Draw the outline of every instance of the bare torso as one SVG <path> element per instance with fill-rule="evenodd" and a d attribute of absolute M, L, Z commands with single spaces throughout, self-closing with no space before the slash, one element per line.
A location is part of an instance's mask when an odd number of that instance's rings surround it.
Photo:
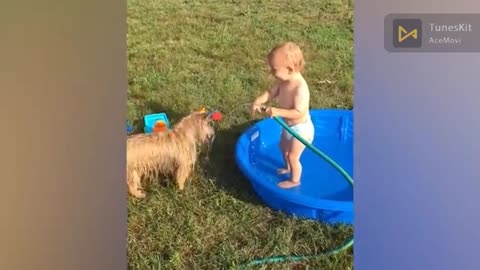
<path fill-rule="evenodd" d="M 278 88 L 276 98 L 275 98 L 280 108 L 285 109 L 296 109 L 303 112 L 299 117 L 293 118 L 288 119 L 284 118 L 284 121 L 290 126 L 305 122 L 309 116 L 309 106 L 310 96 L 308 86 L 306 82 L 302 77 L 297 78 L 297 79 L 285 82 L 277 82 Z M 302 111 L 302 107 L 304 108 Z"/>

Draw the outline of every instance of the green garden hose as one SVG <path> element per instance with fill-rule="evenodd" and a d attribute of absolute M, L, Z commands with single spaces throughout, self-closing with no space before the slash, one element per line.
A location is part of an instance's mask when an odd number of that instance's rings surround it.
<path fill-rule="evenodd" d="M 320 257 L 333 255 L 341 252 L 353 246 L 354 240 L 353 236 L 350 238 L 341 245 L 335 248 L 323 253 L 313 255 L 283 256 L 277 256 L 255 259 L 252 260 L 240 266 L 240 269 L 245 269 L 250 266 L 268 264 L 274 263 L 291 262 L 298 262 Z M 275 115 L 274 119 L 277 122 L 293 136 L 301 142 L 319 156 L 326 161 L 336 169 L 353 188 L 354 181 L 346 171 L 338 164 L 328 156 L 313 145 L 309 143 L 287 125 L 282 119 Z"/>

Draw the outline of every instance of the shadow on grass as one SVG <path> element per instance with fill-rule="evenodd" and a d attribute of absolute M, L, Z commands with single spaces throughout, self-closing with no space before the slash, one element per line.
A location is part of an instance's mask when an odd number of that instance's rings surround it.
<path fill-rule="evenodd" d="M 215 179 L 215 183 L 221 188 L 236 198 L 254 205 L 265 205 L 256 194 L 253 189 L 248 180 L 241 172 L 237 166 L 235 160 L 235 149 L 237 140 L 244 130 L 245 130 L 253 123 L 247 122 L 242 124 L 230 126 L 229 128 L 218 130 L 209 155 L 209 160 L 205 168 L 208 176 Z"/>

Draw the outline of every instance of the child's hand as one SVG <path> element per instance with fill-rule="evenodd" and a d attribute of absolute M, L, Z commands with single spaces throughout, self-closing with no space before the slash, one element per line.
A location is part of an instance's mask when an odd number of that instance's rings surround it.
<path fill-rule="evenodd" d="M 261 113 L 262 111 L 262 106 L 261 104 L 253 103 L 251 107 L 251 113 L 252 117 L 255 116 L 255 113 Z"/>
<path fill-rule="evenodd" d="M 279 115 L 278 109 L 274 107 L 268 107 L 265 111 L 266 115 L 270 117 L 274 117 Z"/>

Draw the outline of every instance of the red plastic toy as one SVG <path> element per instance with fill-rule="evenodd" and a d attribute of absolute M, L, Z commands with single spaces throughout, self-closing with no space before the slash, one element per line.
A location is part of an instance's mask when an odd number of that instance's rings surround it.
<path fill-rule="evenodd" d="M 211 118 L 213 121 L 218 122 L 216 121 L 221 121 L 223 118 L 223 116 L 221 112 L 217 111 L 216 111 L 212 113 Z"/>

